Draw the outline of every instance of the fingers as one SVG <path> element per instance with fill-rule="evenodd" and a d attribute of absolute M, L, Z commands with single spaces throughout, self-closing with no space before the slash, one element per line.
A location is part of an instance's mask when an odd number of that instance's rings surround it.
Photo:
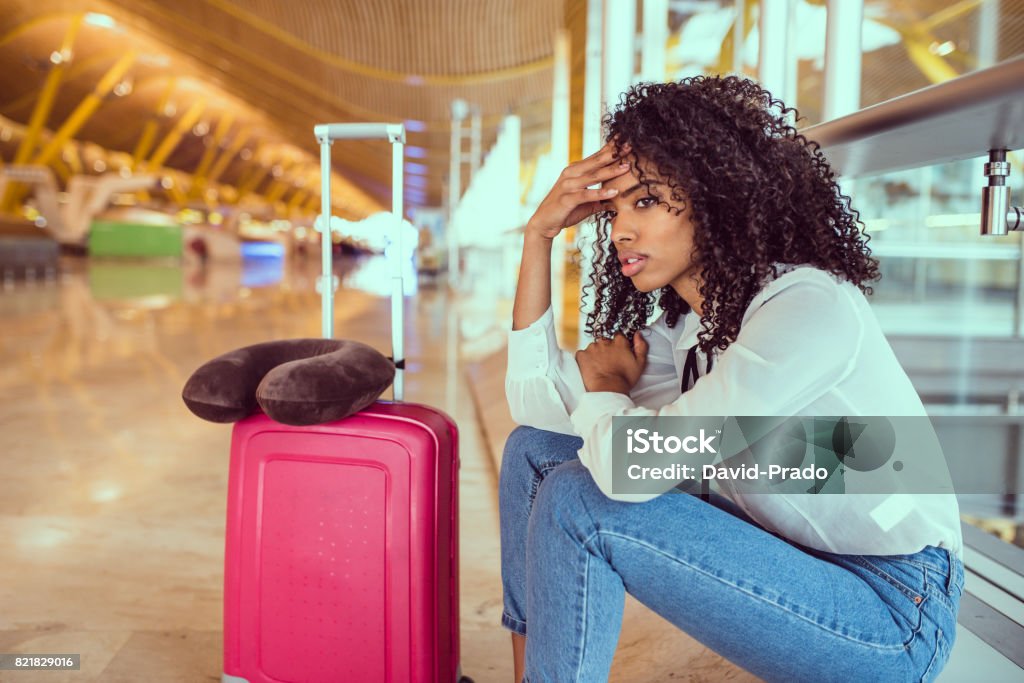
<path fill-rule="evenodd" d="M 607 165 L 611 164 L 618 158 L 615 146 L 613 141 L 609 141 L 596 153 L 580 161 L 570 165 L 567 169 L 572 177 L 579 177 L 583 175 L 591 173 Z"/>
<path fill-rule="evenodd" d="M 642 362 L 646 362 L 647 352 L 648 354 L 649 345 L 639 330 L 633 336 L 633 351 L 636 358 Z"/>
<path fill-rule="evenodd" d="M 581 175 L 568 178 L 564 181 L 567 187 L 577 189 L 581 189 L 594 184 L 606 182 L 629 172 L 630 166 L 629 162 L 618 163 L 614 161 L 592 172 L 585 173 Z"/>
<path fill-rule="evenodd" d="M 609 199 L 617 194 L 618 190 L 611 188 L 600 188 L 596 189 L 589 189 L 581 190 L 571 195 L 580 204 L 590 202 L 601 202 Z"/>

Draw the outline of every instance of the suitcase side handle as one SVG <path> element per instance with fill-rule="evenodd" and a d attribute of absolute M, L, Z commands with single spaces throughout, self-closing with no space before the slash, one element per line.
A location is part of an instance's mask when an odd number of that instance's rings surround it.
<path fill-rule="evenodd" d="M 394 401 L 404 400 L 404 286 L 402 274 L 402 230 L 404 195 L 403 187 L 405 131 L 405 124 L 373 123 L 336 123 L 314 125 L 314 134 L 321 148 L 321 185 L 322 269 L 321 291 L 322 307 L 322 336 L 329 339 L 334 336 L 333 311 L 333 280 L 331 208 L 331 146 L 335 140 L 372 139 L 387 139 L 392 145 L 392 211 L 396 235 L 393 243 L 392 264 L 393 268 L 391 304 L 393 359 L 397 368 L 392 388 Z"/>

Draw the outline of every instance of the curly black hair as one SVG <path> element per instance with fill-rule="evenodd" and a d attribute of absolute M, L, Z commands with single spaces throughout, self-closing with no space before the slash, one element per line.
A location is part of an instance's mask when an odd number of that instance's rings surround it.
<path fill-rule="evenodd" d="M 640 161 L 666 185 L 677 206 L 688 202 L 695 228 L 695 262 L 701 273 L 702 316 L 698 344 L 705 353 L 727 348 L 737 337 L 745 310 L 769 277 L 778 277 L 777 264 L 809 264 L 853 283 L 868 295 L 873 291 L 866 283 L 879 279 L 877 260 L 872 257 L 859 215 L 836 184 L 834 173 L 815 142 L 807 140 L 786 120 L 789 114 L 799 115 L 753 81 L 733 76 L 696 76 L 676 82 L 636 84 L 624 94 L 618 107 L 603 118 L 606 137 L 636 167 L 640 182 L 649 188 L 655 180 L 644 174 Z M 628 337 L 647 325 L 656 303 L 664 310 L 669 328 L 691 309 L 670 285 L 651 293 L 640 292 L 622 275 L 615 246 L 609 241 L 611 219 L 608 211 L 597 214 L 597 240 L 594 266 L 584 290 L 594 295 L 594 307 L 587 317 L 586 332 L 597 338 L 608 338 L 621 331 Z M 658 203 L 678 212 L 661 196 Z"/>

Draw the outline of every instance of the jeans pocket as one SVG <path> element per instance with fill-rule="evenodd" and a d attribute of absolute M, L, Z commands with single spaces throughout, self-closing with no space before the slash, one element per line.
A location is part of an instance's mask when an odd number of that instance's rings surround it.
<path fill-rule="evenodd" d="M 950 649 L 942 629 L 938 629 L 936 636 L 936 643 L 934 653 L 926 669 L 921 678 L 921 683 L 931 683 L 943 669 L 949 657 Z"/>
<path fill-rule="evenodd" d="M 879 596 L 884 600 L 896 619 L 903 626 L 904 645 L 908 646 L 922 628 L 922 608 L 929 601 L 928 580 L 928 572 L 926 568 L 906 563 L 889 561 L 883 556 L 853 556 L 852 560 L 867 572 L 865 576 L 872 584 Z"/>

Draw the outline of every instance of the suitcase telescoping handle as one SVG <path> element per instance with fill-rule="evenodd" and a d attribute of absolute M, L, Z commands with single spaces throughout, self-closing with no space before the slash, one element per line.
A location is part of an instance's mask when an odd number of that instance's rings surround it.
<path fill-rule="evenodd" d="M 321 193 L 322 259 L 323 277 L 321 285 L 322 305 L 322 334 L 325 339 L 333 338 L 333 277 L 331 223 L 331 145 L 335 140 L 382 139 L 391 141 L 393 162 L 392 177 L 392 212 L 395 218 L 394 227 L 396 234 L 390 251 L 393 269 L 392 284 L 392 356 L 396 366 L 396 372 L 393 387 L 393 397 L 395 401 L 403 401 L 404 389 L 404 339 L 402 257 L 403 184 L 405 131 L 404 124 L 372 123 L 336 123 L 316 125 L 313 130 L 321 150 Z"/>

